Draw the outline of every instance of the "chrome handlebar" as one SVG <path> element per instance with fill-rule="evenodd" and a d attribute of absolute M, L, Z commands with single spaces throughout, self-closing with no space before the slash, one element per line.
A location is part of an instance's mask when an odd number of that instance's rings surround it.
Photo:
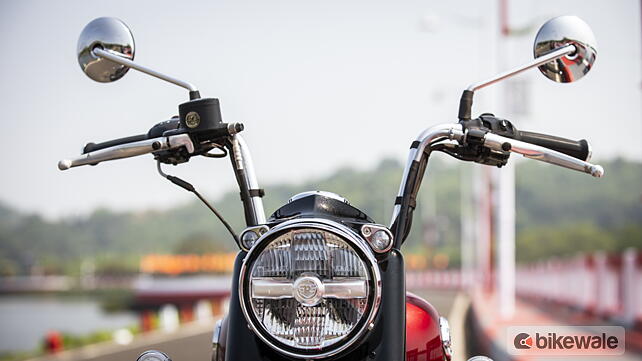
<path fill-rule="evenodd" d="M 484 146 L 496 151 L 508 151 L 522 155 L 525 157 L 537 160 L 571 169 L 590 174 L 594 177 L 602 177 L 604 174 L 604 169 L 599 165 L 595 165 L 545 147 L 501 136 L 491 133 L 487 133 L 484 137 Z"/>
<path fill-rule="evenodd" d="M 121 144 L 87 153 L 75 158 L 59 160 L 58 167 L 62 171 L 73 167 L 85 165 L 94 165 L 104 161 L 126 158 L 160 151 L 176 149 L 184 147 L 190 156 L 195 154 L 195 146 L 188 134 L 177 134 Z M 231 153 L 234 158 L 235 173 L 241 189 L 260 190 L 249 149 L 240 134 L 234 134 L 229 137 Z M 248 226 L 267 223 L 261 195 L 252 193 L 247 201 L 243 200 L 245 207 L 250 208 L 249 213 L 253 218 Z"/>
<path fill-rule="evenodd" d="M 533 144 L 497 135 L 489 132 L 484 137 L 484 146 L 496 151 L 504 152 L 509 151 L 515 153 L 521 154 L 526 157 L 590 174 L 595 177 L 601 177 L 605 174 L 603 167 L 586 162 L 554 150 Z M 434 126 L 423 131 L 417 138 L 415 147 L 411 148 L 398 194 L 399 198 L 403 195 L 408 175 L 413 161 L 415 162 L 419 161 L 426 148 L 438 141 L 447 140 L 465 142 L 465 134 L 460 123 L 448 123 Z M 392 223 L 397 218 L 400 206 L 396 204 L 392 217 Z"/>
<path fill-rule="evenodd" d="M 419 135 L 410 150 L 406 165 L 402 177 L 398 193 L 397 198 L 401 198 L 405 193 L 408 180 L 412 168 L 413 162 L 419 162 L 426 150 L 433 142 L 446 139 L 450 140 L 461 141 L 464 136 L 463 128 L 461 124 L 457 123 L 448 123 L 444 124 L 439 124 L 425 130 Z M 399 215 L 401 210 L 401 204 L 395 204 L 392 214 L 390 223 L 390 227 L 392 227 Z"/>
<path fill-rule="evenodd" d="M 191 139 L 188 134 L 177 134 L 179 135 L 166 136 L 139 141 L 114 146 L 87 153 L 75 158 L 59 160 L 58 167 L 61 170 L 66 170 L 73 167 L 91 164 L 97 164 L 104 161 L 126 158 L 145 154 L 163 150 L 176 149 L 185 146 L 189 154 L 193 153 L 195 149 Z"/>
<path fill-rule="evenodd" d="M 590 174 L 595 177 L 601 177 L 605 174 L 603 167 L 589 163 L 554 150 L 533 144 L 501 136 L 490 132 L 484 134 L 483 146 L 499 152 L 510 152 L 521 154 L 526 157 Z M 434 126 L 425 130 L 420 134 L 410 150 L 409 155 L 398 192 L 398 199 L 404 196 L 409 179 L 413 163 L 419 162 L 426 150 L 432 150 L 433 145 L 454 140 L 465 146 L 466 140 L 466 132 L 460 123 L 448 123 Z M 401 204 L 395 203 L 391 219 L 390 228 L 394 225 L 401 212 Z"/>

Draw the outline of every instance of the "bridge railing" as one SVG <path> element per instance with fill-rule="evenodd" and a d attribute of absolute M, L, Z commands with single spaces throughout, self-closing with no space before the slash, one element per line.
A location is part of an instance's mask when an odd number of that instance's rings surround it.
<path fill-rule="evenodd" d="M 551 259 L 517 267 L 516 274 L 516 292 L 519 297 L 545 301 L 565 306 L 600 317 L 613 320 L 625 326 L 642 325 L 642 250 L 630 249 L 620 254 L 609 254 L 602 252 L 581 255 L 568 259 Z M 463 277 L 460 270 L 415 270 L 406 272 L 406 285 L 409 290 L 425 288 L 459 289 L 466 288 L 474 283 L 475 274 Z"/>
<path fill-rule="evenodd" d="M 601 317 L 615 320 L 626 325 L 633 325 L 642 321 L 642 252 L 631 249 L 619 254 L 608 254 L 601 252 L 579 256 L 569 260 L 555 259 L 517 268 L 516 277 L 516 290 L 518 295 L 561 304 Z"/>

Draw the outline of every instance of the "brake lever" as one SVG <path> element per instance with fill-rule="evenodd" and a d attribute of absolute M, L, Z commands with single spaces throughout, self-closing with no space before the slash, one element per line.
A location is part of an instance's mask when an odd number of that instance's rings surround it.
<path fill-rule="evenodd" d="M 483 142 L 484 146 L 496 151 L 511 152 L 523 155 L 525 157 L 537 160 L 571 169 L 590 174 L 594 177 L 601 177 L 605 174 L 602 166 L 593 164 L 547 148 L 529 143 L 497 135 L 489 132 L 484 135 Z"/>
<path fill-rule="evenodd" d="M 58 166 L 59 170 L 66 170 L 73 167 L 85 165 L 94 165 L 104 161 L 131 157 L 145 154 L 163 150 L 176 149 L 184 146 L 190 155 L 196 150 L 192 141 L 188 134 L 179 134 L 176 135 L 160 137 L 134 142 L 118 145 L 84 154 L 78 157 L 59 161 Z"/>

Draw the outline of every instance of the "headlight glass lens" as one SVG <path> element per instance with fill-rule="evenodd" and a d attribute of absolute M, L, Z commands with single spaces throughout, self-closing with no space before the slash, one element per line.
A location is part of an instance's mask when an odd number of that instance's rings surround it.
<path fill-rule="evenodd" d="M 249 267 L 249 297 L 252 313 L 264 329 L 278 341 L 288 346 L 308 350 L 324 348 L 337 343 L 346 338 L 356 327 L 369 309 L 369 301 L 371 294 L 371 278 L 366 264 L 352 246 L 341 237 L 333 233 L 317 229 L 298 229 L 288 231 L 270 241 Z"/>

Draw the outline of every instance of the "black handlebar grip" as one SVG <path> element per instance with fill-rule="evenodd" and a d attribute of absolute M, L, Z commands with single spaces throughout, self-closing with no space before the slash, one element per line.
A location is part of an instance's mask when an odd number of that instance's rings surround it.
<path fill-rule="evenodd" d="M 534 144 L 560 152 L 584 161 L 588 161 L 590 157 L 590 147 L 587 141 L 583 139 L 578 141 L 568 139 L 544 134 L 524 131 L 517 131 L 515 139 Z"/>
<path fill-rule="evenodd" d="M 99 143 L 87 143 L 83 149 L 83 154 L 103 149 L 110 147 L 138 141 L 147 140 L 149 136 L 146 134 L 138 135 L 116 139 Z"/>

